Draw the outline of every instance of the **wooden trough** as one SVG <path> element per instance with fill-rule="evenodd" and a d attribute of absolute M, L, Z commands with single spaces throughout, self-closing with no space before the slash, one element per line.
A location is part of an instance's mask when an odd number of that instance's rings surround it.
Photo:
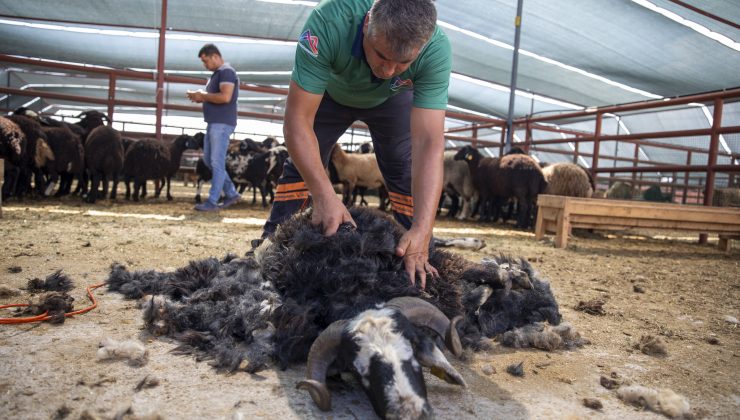
<path fill-rule="evenodd" d="M 547 232 L 555 232 L 555 247 L 560 248 L 566 247 L 572 227 L 602 230 L 621 230 L 631 228 L 637 228 L 690 231 L 698 233 L 711 233 L 720 235 L 720 247 L 727 252 L 730 248 L 730 239 L 740 239 L 740 208 L 713 207 L 634 201 L 582 198 L 547 195 L 538 195 L 538 211 L 535 232 L 537 241 L 542 239 Z"/>

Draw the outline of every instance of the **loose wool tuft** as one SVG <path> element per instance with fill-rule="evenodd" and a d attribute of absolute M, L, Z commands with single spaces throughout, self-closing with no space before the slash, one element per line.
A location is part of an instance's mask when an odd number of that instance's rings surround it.
<path fill-rule="evenodd" d="M 657 390 L 638 385 L 633 385 L 626 387 L 622 387 L 617 390 L 617 396 L 626 403 L 649 409 L 652 411 L 659 413 L 671 418 L 691 417 L 690 406 L 689 402 L 682 396 L 667 388 L 657 389 Z"/>

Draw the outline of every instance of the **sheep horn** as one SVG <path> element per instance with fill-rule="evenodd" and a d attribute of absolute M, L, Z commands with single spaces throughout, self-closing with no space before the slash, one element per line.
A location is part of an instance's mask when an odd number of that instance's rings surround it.
<path fill-rule="evenodd" d="M 329 366 L 334 362 L 343 331 L 348 323 L 348 320 L 339 320 L 328 326 L 314 341 L 309 352 L 307 364 L 307 379 L 299 382 L 296 386 L 297 389 L 307 390 L 318 407 L 323 411 L 327 411 L 331 410 L 331 396 L 325 383 L 326 375 Z"/>
<path fill-rule="evenodd" d="M 396 309 L 400 312 L 414 324 L 424 326 L 433 329 L 439 336 L 445 340 L 446 347 L 457 357 L 460 357 L 462 353 L 462 345 L 456 328 L 458 323 L 462 320 L 462 316 L 457 316 L 451 321 L 436 307 L 430 303 L 421 299 L 414 297 L 397 297 L 387 302 L 385 306 Z"/>

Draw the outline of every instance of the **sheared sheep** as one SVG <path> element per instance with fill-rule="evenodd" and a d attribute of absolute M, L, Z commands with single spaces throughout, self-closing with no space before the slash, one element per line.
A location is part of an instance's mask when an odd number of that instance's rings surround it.
<path fill-rule="evenodd" d="M 560 323 L 560 314 L 549 287 L 524 260 L 502 257 L 475 263 L 444 251 L 430 249 L 430 263 L 439 271 L 439 277 L 428 279 L 425 291 L 412 286 L 403 267 L 403 260 L 395 255 L 395 247 L 404 229 L 390 217 L 378 211 L 354 207 L 351 212 L 357 228 L 344 224 L 335 236 L 324 237 L 319 227 L 310 224 L 310 214 L 302 213 L 288 220 L 249 257 L 240 260 L 230 256 L 219 262 L 215 259 L 193 262 L 173 273 L 129 272 L 119 265 L 114 265 L 107 283 L 110 289 L 138 299 L 147 294 L 162 295 L 148 298 L 144 313 L 146 327 L 153 333 L 170 335 L 183 342 L 182 352 L 197 352 L 213 359 L 216 366 L 228 370 L 242 369 L 253 371 L 262 368 L 273 358 L 282 367 L 309 359 L 307 379 L 302 385 L 322 409 L 330 406 L 330 398 L 322 383 L 328 368 L 348 369 L 358 374 L 378 413 L 392 415 L 387 405 L 377 405 L 378 395 L 374 387 L 378 378 L 387 380 L 388 374 L 371 378 L 366 376 L 362 361 L 350 343 L 363 346 L 359 333 L 364 319 L 381 326 L 401 343 L 417 345 L 414 360 L 422 365 L 436 366 L 433 372 L 454 383 L 465 382 L 446 366 L 446 361 L 430 340 L 442 341 L 455 354 L 459 354 L 461 343 L 479 349 L 481 339 L 534 322 Z M 413 325 L 431 326 L 435 334 L 428 337 L 419 333 Z M 410 307 L 427 309 L 408 311 L 408 303 L 398 303 L 397 298 L 412 298 Z M 419 378 L 416 371 L 406 371 L 407 378 Z M 423 393 L 418 391 L 416 400 L 423 406 Z M 390 398 L 395 388 L 391 387 L 383 395 Z M 414 365 L 411 357 L 398 357 Z M 327 354 L 327 347 L 336 350 Z"/>

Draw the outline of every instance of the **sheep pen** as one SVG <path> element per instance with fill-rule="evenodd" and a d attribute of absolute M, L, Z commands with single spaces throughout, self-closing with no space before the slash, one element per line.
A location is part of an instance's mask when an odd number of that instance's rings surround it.
<path fill-rule="evenodd" d="M 601 378 L 657 389 L 668 388 L 688 399 L 695 417 L 732 418 L 738 411 L 736 378 L 738 373 L 738 269 L 740 265 L 740 251 L 723 254 L 713 245 L 697 245 L 693 236 L 657 232 L 605 237 L 597 235 L 573 238 L 569 249 L 554 249 L 549 241 L 536 242 L 532 233 L 519 231 L 506 224 L 493 226 L 439 218 L 435 228 L 438 236 L 474 236 L 489 244 L 481 250 L 453 250 L 473 262 L 502 253 L 525 257 L 549 280 L 564 320 L 574 326 L 591 344 L 572 350 L 547 351 L 509 348 L 495 341 L 487 351 L 466 354 L 466 361 L 449 358 L 468 384 L 468 388 L 453 387 L 427 374 L 428 393 L 438 418 L 552 418 L 604 416 L 608 418 L 665 418 L 622 402 L 615 390 L 606 389 Z M 68 418 L 148 417 L 256 418 L 280 416 L 284 418 L 325 418 L 303 391 L 294 387 L 305 376 L 305 365 L 294 365 L 286 370 L 268 369 L 252 374 L 241 371 L 231 374 L 220 373 L 207 363 L 171 352 L 181 343 L 170 339 L 153 337 L 144 330 L 140 310 L 134 301 L 97 289 L 98 309 L 57 324 L 0 325 L 2 367 L 0 414 L 5 418 L 50 418 L 66 412 Z M 193 189 L 176 185 L 173 202 L 134 203 L 122 201 L 91 206 L 74 200 L 11 203 L 3 209 L 0 230 L 6 246 L 0 261 L 0 290 L 16 291 L 20 295 L 0 297 L 0 305 L 28 301 L 27 281 L 62 269 L 74 282 L 75 310 L 87 306 L 84 286 L 105 281 L 115 260 L 134 270 L 172 271 L 194 260 L 246 252 L 249 240 L 258 236 L 266 211 L 257 206 L 245 206 L 215 214 L 197 214 L 191 210 Z M 143 343 L 149 355 L 141 367 L 116 359 L 96 361 L 98 345 L 106 339 L 118 341 L 136 340 Z M 332 389 L 334 404 L 333 418 L 373 418 L 373 409 L 358 389 Z M 653 357 L 634 347 L 647 335 L 659 337 L 666 343 L 667 357 Z M 580 302 L 602 300 L 605 314 L 600 316 L 576 310 Z M 583 405 L 583 398 L 599 399 L 604 407 L 595 412 Z M 523 362 L 523 378 L 507 374 L 507 367 Z"/>

